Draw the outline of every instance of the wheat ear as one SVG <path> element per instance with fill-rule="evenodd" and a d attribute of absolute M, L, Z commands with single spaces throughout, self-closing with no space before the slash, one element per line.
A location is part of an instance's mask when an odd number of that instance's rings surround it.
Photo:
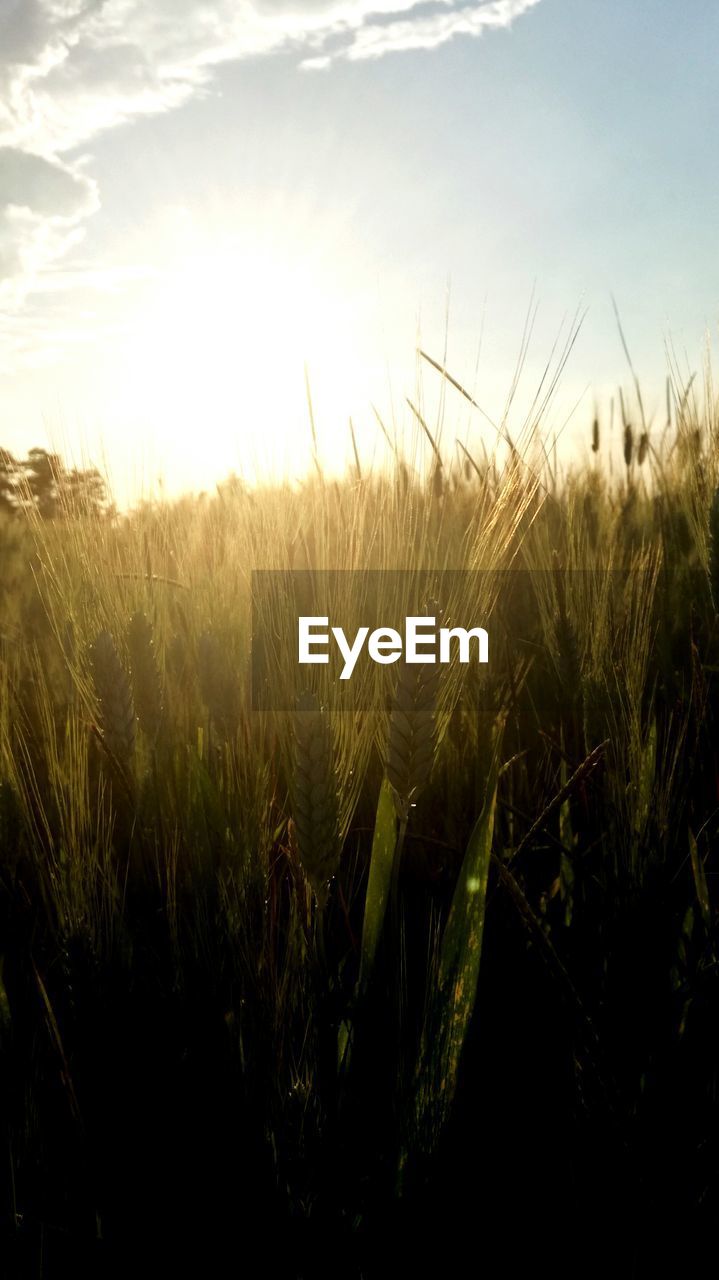
<path fill-rule="evenodd" d="M 386 764 L 386 772 L 393 789 L 397 813 L 401 820 L 406 822 L 411 804 L 428 783 L 434 761 L 436 742 L 436 707 L 439 679 L 439 668 L 435 665 L 401 663 L 391 712 Z"/>
<path fill-rule="evenodd" d="M 91 660 L 94 685 L 99 704 L 103 741 L 112 755 L 121 766 L 129 766 L 135 749 L 136 721 L 134 702 L 130 682 L 109 632 L 101 631 L 91 647 Z"/>
<path fill-rule="evenodd" d="M 338 788 L 333 762 L 332 739 L 326 714 L 314 694 L 306 693 L 299 699 L 295 721 L 294 818 L 301 865 L 321 907 L 327 900 L 328 886 L 337 869 L 340 852 L 338 825 Z"/>

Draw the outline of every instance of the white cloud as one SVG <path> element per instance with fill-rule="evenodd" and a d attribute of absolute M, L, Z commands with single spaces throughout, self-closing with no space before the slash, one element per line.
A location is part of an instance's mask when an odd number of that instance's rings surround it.
<path fill-rule="evenodd" d="M 81 239 L 84 221 L 99 208 L 99 193 L 78 162 L 64 159 L 86 141 L 113 126 L 171 110 L 208 89 L 216 65 L 290 49 L 296 49 L 300 65 L 315 69 L 341 59 L 362 60 L 411 49 L 432 49 L 459 35 L 476 36 L 491 28 L 506 27 L 540 0 L 213 0 L 0 0 L 0 302 L 19 299 Z"/>
<path fill-rule="evenodd" d="M 437 9 L 428 14 L 410 12 L 405 18 L 381 24 L 369 23 L 362 25 L 351 40 L 334 55 L 355 61 L 378 58 L 388 54 L 417 50 L 431 50 L 437 48 L 458 36 L 479 36 L 486 30 L 509 27 L 514 19 L 538 4 L 540 0 L 490 0 L 486 3 L 463 6 L 447 4 L 445 12 Z M 305 65 L 312 66 L 312 60 L 306 60 Z M 325 56 L 322 66 L 330 60 Z M 411 6 L 417 10 L 422 6 Z"/>
<path fill-rule="evenodd" d="M 81 239 L 84 221 L 99 208 L 99 198 L 95 181 L 54 158 L 47 158 L 10 147 L 0 147 L 0 301 L 18 303 L 46 268 L 65 255 Z"/>
<path fill-rule="evenodd" d="M 50 159 L 10 147 L 0 147 L 0 186 L 5 204 L 28 208 L 40 213 L 67 218 L 94 211 L 97 196 L 94 181 L 75 171 L 57 159 Z"/>

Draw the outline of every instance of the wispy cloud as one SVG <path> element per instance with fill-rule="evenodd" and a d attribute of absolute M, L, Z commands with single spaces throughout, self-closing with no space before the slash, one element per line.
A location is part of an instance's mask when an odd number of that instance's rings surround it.
<path fill-rule="evenodd" d="M 82 162 L 70 158 L 78 148 L 111 127 L 172 110 L 207 91 L 219 64 L 296 50 L 298 65 L 315 70 L 341 60 L 359 61 L 410 50 L 431 50 L 458 36 L 478 36 L 492 28 L 507 27 L 540 0 L 245 0 L 151 0 L 0 0 L 0 305 L 15 307 L 82 238 L 85 223 L 100 207 L 100 194 Z"/>
<path fill-rule="evenodd" d="M 21 302 L 28 289 L 50 267 L 80 241 L 86 219 L 96 212 L 100 203 L 96 183 L 78 168 L 74 169 L 54 157 L 48 158 L 25 152 L 16 147 L 0 147 L 0 303 L 11 304 Z"/>
<path fill-rule="evenodd" d="M 480 36 L 487 30 L 509 27 L 513 20 L 538 4 L 541 0 L 487 0 L 483 3 L 453 3 L 449 0 L 440 0 L 433 4 L 408 4 L 403 14 L 396 3 L 384 21 L 375 9 L 369 18 L 353 28 L 338 29 L 336 42 L 324 38 L 331 48 L 326 51 L 304 59 L 302 65 L 310 70 L 323 68 L 340 59 L 355 61 L 374 59 L 393 53 L 436 49 L 458 36 Z"/>

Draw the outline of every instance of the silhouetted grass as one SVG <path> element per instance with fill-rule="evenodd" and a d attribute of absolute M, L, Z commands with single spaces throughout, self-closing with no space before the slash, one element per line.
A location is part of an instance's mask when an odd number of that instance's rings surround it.
<path fill-rule="evenodd" d="M 600 468 L 602 425 L 592 426 L 587 464 L 566 475 L 522 461 L 514 445 L 505 460 L 443 459 L 438 443 L 427 482 L 400 456 L 392 476 L 359 464 L 344 482 L 326 480 L 315 448 L 316 476 L 304 483 L 145 507 L 128 516 L 7 517 L 0 533 L 0 1068 L 2 1072 L 2 1249 L 11 1275 L 126 1274 L 140 1262 L 157 1275 L 190 1265 L 201 1275 L 364 1276 L 454 1271 L 463 1250 L 492 1276 L 540 1265 L 554 1275 L 653 1275 L 670 1260 L 689 1267 L 719 1207 L 716 860 L 719 801 L 719 649 L 715 608 L 717 429 L 713 406 L 675 397 L 673 421 L 660 440 L 622 421 L 619 474 Z M 361 689 L 364 710 L 338 712 L 311 694 L 296 712 L 254 712 L 250 705 L 250 574 L 256 568 L 388 570 L 484 569 L 480 618 L 469 575 L 460 578 L 450 612 L 467 626 L 492 616 L 492 682 L 450 668 L 419 696 L 403 668 L 392 702 Z M 265 601 L 267 628 L 290 602 Z"/>

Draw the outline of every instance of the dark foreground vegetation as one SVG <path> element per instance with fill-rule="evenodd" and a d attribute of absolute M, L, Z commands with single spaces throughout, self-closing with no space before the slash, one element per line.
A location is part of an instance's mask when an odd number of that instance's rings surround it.
<path fill-rule="evenodd" d="M 72 502 L 43 513 L 32 502 L 0 514 L 0 1249 L 3 1276 L 158 1275 L 317 1277 L 453 1274 L 647 1277 L 712 1265 L 719 1199 L 717 910 L 719 751 L 719 546 L 712 538 L 719 438 L 713 409 L 677 395 L 664 436 L 624 431 L 622 474 L 608 481 L 597 427 L 591 463 L 560 481 L 547 466 L 461 457 L 462 467 L 437 463 L 427 482 L 399 463 L 396 474 L 254 492 L 226 487 L 215 498 L 146 507 L 125 518 Z M 317 689 L 292 713 L 255 711 L 250 704 L 250 571 L 254 568 L 482 569 L 496 668 L 484 679 L 401 667 L 387 705 L 336 712 Z M 477 606 L 466 584 L 447 612 L 464 622 Z"/>

